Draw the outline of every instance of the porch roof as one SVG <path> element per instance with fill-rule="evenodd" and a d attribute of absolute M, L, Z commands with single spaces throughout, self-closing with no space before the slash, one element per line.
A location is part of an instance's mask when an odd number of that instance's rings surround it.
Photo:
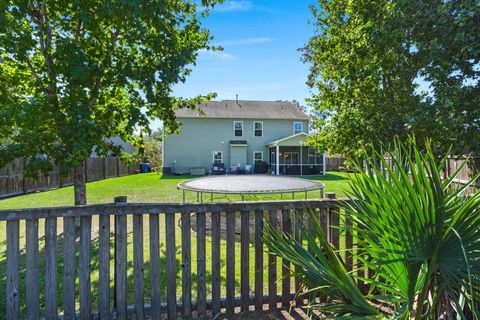
<path fill-rule="evenodd" d="M 267 144 L 268 147 L 281 146 L 301 146 L 305 145 L 306 140 L 309 136 L 309 135 L 303 132 L 301 132 L 296 134 L 277 140 L 273 141 Z"/>

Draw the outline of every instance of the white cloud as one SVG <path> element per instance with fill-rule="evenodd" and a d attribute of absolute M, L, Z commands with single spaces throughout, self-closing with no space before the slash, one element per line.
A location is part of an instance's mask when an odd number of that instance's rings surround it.
<path fill-rule="evenodd" d="M 245 11 L 254 8 L 254 6 L 250 1 L 244 0 L 227 0 L 222 4 L 216 7 L 214 11 L 221 12 L 226 12 Z"/>
<path fill-rule="evenodd" d="M 221 51 L 214 51 L 203 49 L 199 51 L 199 56 L 200 58 L 211 59 L 216 59 L 224 61 L 234 61 L 239 59 L 234 55 Z"/>
<path fill-rule="evenodd" d="M 267 37 L 252 37 L 254 38 L 239 39 L 235 39 L 216 42 L 215 45 L 222 46 L 233 46 L 238 45 L 236 46 L 248 45 L 265 43 L 274 41 L 275 39 Z"/>

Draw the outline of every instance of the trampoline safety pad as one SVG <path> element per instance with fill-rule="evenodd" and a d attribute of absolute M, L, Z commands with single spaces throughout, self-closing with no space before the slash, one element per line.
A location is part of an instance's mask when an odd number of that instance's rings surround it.
<path fill-rule="evenodd" d="M 178 188 L 186 191 L 210 193 L 237 194 L 274 194 L 304 192 L 315 190 L 320 190 L 324 188 L 324 184 L 315 181 L 298 178 L 281 176 L 253 175 L 240 175 L 230 176 L 213 176 L 192 179 L 183 181 L 178 184 Z"/>

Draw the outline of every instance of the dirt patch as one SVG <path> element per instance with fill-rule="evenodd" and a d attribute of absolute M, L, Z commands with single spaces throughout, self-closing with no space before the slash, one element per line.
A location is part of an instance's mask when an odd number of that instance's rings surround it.
<path fill-rule="evenodd" d="M 254 311 L 240 313 L 231 315 L 222 314 L 215 318 L 217 320 L 295 320 L 318 319 L 324 318 L 316 314 L 311 318 L 308 317 L 304 310 L 298 308 L 288 310 L 284 310 L 253 312 Z"/>

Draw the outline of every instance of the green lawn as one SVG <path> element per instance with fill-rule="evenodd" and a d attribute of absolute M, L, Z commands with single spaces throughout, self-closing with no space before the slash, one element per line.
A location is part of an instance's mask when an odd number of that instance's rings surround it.
<path fill-rule="evenodd" d="M 115 196 L 124 195 L 128 196 L 128 202 L 177 202 L 182 201 L 182 192 L 176 188 L 177 184 L 186 179 L 193 178 L 188 176 L 165 176 L 154 173 L 141 174 L 109 179 L 88 183 L 87 186 L 88 204 L 112 203 Z M 31 194 L 0 200 L 0 210 L 52 206 L 73 205 L 73 186 L 59 189 Z M 336 192 L 338 197 L 344 196 L 344 190 L 347 186 L 348 173 L 330 173 L 324 176 L 316 176 L 309 178 L 326 184 L 325 192 Z M 264 195 L 257 197 L 260 199 L 280 199 L 279 195 Z M 196 194 L 188 192 L 186 201 L 196 201 Z M 309 198 L 319 198 L 319 193 L 315 191 L 308 194 Z M 229 200 L 240 200 L 240 196 L 230 196 Z M 291 195 L 283 195 L 283 199 L 291 199 Z M 226 199 L 218 197 L 214 201 L 226 201 Z M 304 195 L 298 194 L 298 198 Z M 205 197 L 209 200 L 209 195 Z"/>
<path fill-rule="evenodd" d="M 177 202 L 182 200 L 182 192 L 176 189 L 177 183 L 190 177 L 184 177 L 163 176 L 152 173 L 110 179 L 87 184 L 88 203 L 92 204 L 105 203 L 111 203 L 114 197 L 120 195 L 127 195 L 129 202 Z M 21 196 L 0 200 L 0 210 L 52 206 L 73 205 L 73 187 L 60 189 Z M 6 223 L 0 222 L 0 314 L 5 314 L 6 260 Z M 347 186 L 348 174 L 332 173 L 325 176 L 314 177 L 313 179 L 326 183 L 325 192 L 336 192 L 339 197 L 344 196 L 344 190 Z M 97 254 L 98 246 L 98 218 L 93 216 L 92 227 L 92 287 L 94 300 L 96 295 L 98 276 L 97 268 L 98 264 Z M 58 218 L 58 251 L 57 256 L 59 291 L 58 295 L 59 311 L 62 312 L 62 307 L 63 245 L 63 220 Z M 133 304 L 133 249 L 132 216 L 128 220 L 128 254 L 129 274 L 128 294 L 129 302 Z M 160 284 L 162 295 L 162 301 L 166 299 L 165 268 L 165 221 L 164 216 L 160 216 L 160 232 L 162 271 L 162 280 Z M 21 283 L 20 294 L 24 302 L 26 288 L 25 283 L 25 225 L 23 221 L 20 225 L 21 231 L 20 245 L 21 251 L 20 265 Z M 149 256 L 148 241 L 149 237 L 148 218 L 144 216 L 144 229 L 145 285 L 146 301 L 148 304 L 149 288 Z M 42 305 L 45 301 L 44 290 L 44 254 L 43 250 L 44 242 L 44 220 L 39 223 L 40 242 L 40 291 Z M 177 220 L 176 240 L 177 252 L 177 297 L 181 298 L 181 237 L 179 225 Z M 192 268 L 192 299 L 196 299 L 196 249 L 197 241 L 193 232 L 191 239 L 192 250 L 191 254 Z M 236 273 L 235 289 L 239 294 L 240 266 L 240 244 L 236 243 L 235 265 Z M 221 265 L 222 295 L 224 295 L 225 281 L 225 262 L 226 242 L 221 240 Z M 207 283 L 211 283 L 211 244 L 210 239 L 207 235 L 206 243 L 207 255 Z M 250 286 L 253 291 L 254 267 L 254 251 L 252 246 L 250 253 Z M 308 198 L 319 198 L 319 191 L 308 193 Z M 273 196 L 260 196 L 259 199 L 279 199 L 279 195 Z M 186 201 L 196 201 L 196 196 L 191 192 Z M 281 264 L 277 263 L 277 275 L 281 276 Z M 207 284 L 207 299 L 211 291 L 211 286 Z M 113 258 L 113 236 L 111 242 L 111 255 Z M 291 199 L 291 195 L 284 195 L 282 199 Z M 240 200 L 240 197 L 231 197 L 230 200 Z M 111 271 L 113 275 L 114 266 L 112 258 Z M 267 275 L 265 271 L 264 283 L 267 284 Z M 24 303 L 21 307 L 24 313 L 25 307 Z M 267 255 L 263 260 L 266 264 Z M 95 300 L 92 307 L 96 308 Z M 217 201 L 225 201 L 224 198 Z M 78 252 L 76 258 L 78 263 Z M 180 218 L 177 214 L 176 219 Z"/>

